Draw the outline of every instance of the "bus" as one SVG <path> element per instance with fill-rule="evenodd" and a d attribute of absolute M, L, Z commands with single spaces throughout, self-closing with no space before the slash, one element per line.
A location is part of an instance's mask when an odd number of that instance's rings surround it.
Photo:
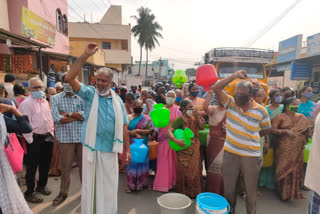
<path fill-rule="evenodd" d="M 249 79 L 257 79 L 268 95 L 268 84 L 267 86 L 268 77 L 266 69 L 266 65 L 269 64 L 271 65 L 273 63 L 274 55 L 274 51 L 270 50 L 259 49 L 247 48 L 237 48 L 215 48 L 207 53 L 206 52 L 205 59 L 206 63 L 212 64 L 215 66 L 219 79 L 222 79 L 227 77 L 239 70 L 246 70 Z M 226 91 L 232 95 L 233 95 L 236 84 L 242 80 L 237 79 L 232 82 L 226 87 Z"/>

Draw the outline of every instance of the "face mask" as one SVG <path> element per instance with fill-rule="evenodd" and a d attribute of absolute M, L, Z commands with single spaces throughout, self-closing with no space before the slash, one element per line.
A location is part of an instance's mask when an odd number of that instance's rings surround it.
<path fill-rule="evenodd" d="M 176 102 L 179 103 L 181 102 L 182 98 L 183 97 L 176 97 Z"/>
<path fill-rule="evenodd" d="M 198 91 L 196 92 L 190 92 L 190 95 L 194 97 L 198 97 L 197 96 L 199 92 Z"/>
<path fill-rule="evenodd" d="M 289 111 L 294 113 L 298 112 L 299 107 L 297 106 L 289 106 Z"/>
<path fill-rule="evenodd" d="M 280 94 L 279 96 L 277 96 L 274 98 L 274 102 L 278 104 L 280 104 L 282 101 L 282 97 Z"/>
<path fill-rule="evenodd" d="M 143 108 L 133 108 L 134 113 L 139 114 L 141 114 L 143 110 Z"/>
<path fill-rule="evenodd" d="M 308 93 L 304 93 L 304 97 L 309 100 L 313 97 L 313 92 L 306 92 Z"/>
<path fill-rule="evenodd" d="M 104 91 L 106 92 L 101 92 L 97 89 L 95 90 L 98 90 L 98 95 L 101 96 L 105 96 L 109 95 L 110 91 L 108 90 Z"/>
<path fill-rule="evenodd" d="M 73 89 L 69 83 L 63 83 L 63 89 L 66 94 L 72 94 L 73 93 Z"/>
<path fill-rule="evenodd" d="M 188 115 L 189 117 L 193 114 L 193 110 L 186 110 L 187 117 Z"/>
<path fill-rule="evenodd" d="M 36 99 L 39 99 L 44 98 L 45 94 L 45 92 L 43 91 L 35 91 L 33 92 L 32 93 L 32 97 Z"/>
<path fill-rule="evenodd" d="M 175 101 L 175 98 L 170 97 L 166 97 L 166 102 L 168 105 L 172 105 Z"/>
<path fill-rule="evenodd" d="M 244 95 L 236 95 L 234 96 L 235 102 L 238 106 L 242 106 L 246 105 L 249 101 L 250 100 L 250 96 Z"/>

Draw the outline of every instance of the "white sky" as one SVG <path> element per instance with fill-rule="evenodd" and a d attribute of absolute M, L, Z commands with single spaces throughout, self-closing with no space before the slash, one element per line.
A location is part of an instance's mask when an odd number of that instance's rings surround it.
<path fill-rule="evenodd" d="M 156 19 L 163 28 L 162 34 L 164 38 L 160 40 L 160 47 L 156 47 L 149 55 L 149 60 L 168 59 L 171 65 L 174 64 L 174 69 L 184 69 L 190 67 L 195 67 L 194 63 L 201 60 L 205 53 L 215 47 L 243 47 L 286 9 L 297 0 L 187 0 L 81 0 L 68 0 L 69 5 L 75 10 L 69 9 L 69 21 L 82 21 L 79 15 L 86 13 L 86 20 L 91 22 L 91 11 L 94 23 L 100 20 L 110 4 L 117 5 L 122 5 L 123 24 L 128 24 L 135 25 L 135 20 L 129 17 L 137 14 L 136 9 L 142 6 L 148 7 L 155 14 Z M 298 5 L 267 33 L 256 42 L 252 47 L 270 49 L 277 51 L 279 41 L 281 41 L 298 34 L 303 34 L 303 42 L 309 36 L 320 32 L 320 0 L 302 0 Z M 132 36 L 132 55 L 135 61 L 139 60 L 140 49 L 135 39 Z M 143 52 L 143 60 L 145 60 L 145 52 Z"/>

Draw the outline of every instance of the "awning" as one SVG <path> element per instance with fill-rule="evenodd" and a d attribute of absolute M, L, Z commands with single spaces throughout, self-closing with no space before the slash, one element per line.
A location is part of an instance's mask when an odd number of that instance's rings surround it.
<path fill-rule="evenodd" d="M 34 41 L 27 37 L 13 33 L 10 32 L 1 28 L 0 29 L 0 43 L 6 43 L 6 40 L 9 39 L 11 40 L 12 44 L 17 45 L 26 45 L 31 46 L 29 45 L 36 46 L 44 48 L 50 48 L 51 46 L 38 42 Z"/>

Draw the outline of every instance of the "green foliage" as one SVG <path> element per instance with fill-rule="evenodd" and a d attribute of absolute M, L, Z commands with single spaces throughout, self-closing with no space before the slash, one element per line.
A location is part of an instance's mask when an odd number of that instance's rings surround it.
<path fill-rule="evenodd" d="M 185 71 L 186 75 L 189 76 L 196 76 L 196 69 L 194 68 L 187 68 Z"/>
<path fill-rule="evenodd" d="M 145 48 L 146 52 L 147 52 L 146 57 L 148 62 L 148 51 L 152 51 L 156 46 L 157 45 L 155 44 L 160 45 L 158 39 L 159 38 L 163 38 L 161 33 L 159 31 L 163 30 L 162 29 L 162 28 L 157 21 L 155 21 L 156 18 L 154 14 L 152 14 L 150 9 L 148 8 L 141 7 L 137 10 L 138 14 L 138 18 L 136 15 L 135 18 L 137 23 L 132 29 L 133 36 L 138 38 L 138 43 L 140 46 L 140 54 L 139 73 L 140 76 L 140 70 L 142 58 L 142 48 Z"/>

